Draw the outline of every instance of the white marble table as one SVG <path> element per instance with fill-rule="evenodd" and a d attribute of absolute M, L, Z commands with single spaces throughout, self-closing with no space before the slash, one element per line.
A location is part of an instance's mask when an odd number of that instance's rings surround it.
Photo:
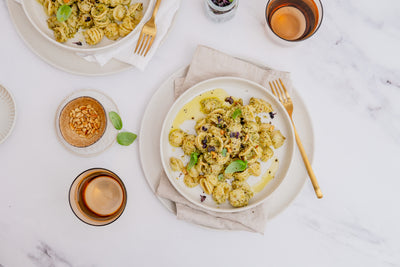
<path fill-rule="evenodd" d="M 94 78 L 73 75 L 59 70 L 45 63 L 28 48 L 17 34 L 10 19 L 5 2 L 0 2 L 0 82 L 13 93 L 17 104 L 17 120 L 13 133 L 0 147 L 0 267 L 34 266 L 261 266 L 400 266 L 400 193 L 400 40 L 399 1 L 324 1 L 325 15 L 322 27 L 316 36 L 297 47 L 285 48 L 277 46 L 266 38 L 264 28 L 264 16 L 265 0 L 241 1 L 235 18 L 225 24 L 214 24 L 205 17 L 201 0 L 183 1 L 173 30 L 144 72 L 133 69 L 114 75 Z M 63 148 L 58 141 L 53 127 L 54 113 L 63 97 L 80 88 L 95 88 L 110 94 L 118 105 L 127 129 L 139 132 L 141 117 L 148 101 L 163 81 L 178 68 L 188 64 L 197 44 L 204 44 L 231 54 L 259 61 L 274 68 L 290 71 L 294 83 L 307 104 L 312 115 L 316 139 L 314 169 L 325 197 L 317 201 L 309 181 L 289 208 L 268 223 L 265 236 L 244 232 L 231 232 L 208 230 L 179 220 L 163 207 L 147 185 L 139 163 L 138 142 L 129 147 L 114 146 L 99 156 L 85 159 L 75 156 Z M 125 180 L 130 200 L 122 217 L 107 227 L 91 227 L 79 221 L 71 212 L 67 199 L 68 189 L 74 177 L 84 169 L 101 165 L 116 172 Z"/>

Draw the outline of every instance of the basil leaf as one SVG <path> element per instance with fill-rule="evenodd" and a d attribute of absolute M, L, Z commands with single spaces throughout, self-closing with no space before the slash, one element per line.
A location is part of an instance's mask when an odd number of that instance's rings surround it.
<path fill-rule="evenodd" d="M 219 182 L 220 181 L 224 181 L 224 175 L 223 174 L 219 174 L 218 177 Z"/>
<path fill-rule="evenodd" d="M 67 5 L 62 5 L 58 8 L 56 16 L 58 21 L 60 22 L 64 22 L 65 21 L 70 17 L 72 9 L 71 6 Z"/>
<path fill-rule="evenodd" d="M 109 117 L 112 123 L 115 128 L 115 129 L 120 130 L 121 130 L 123 125 L 122 121 L 120 117 L 116 112 L 112 111 L 110 112 L 109 113 Z"/>
<path fill-rule="evenodd" d="M 190 157 L 190 160 L 187 166 L 187 171 L 188 171 L 197 164 L 198 160 L 198 157 L 199 153 L 197 152 L 193 152 Z"/>
<path fill-rule="evenodd" d="M 222 152 L 221 152 L 223 157 L 226 157 L 227 149 L 225 148 L 223 148 Z"/>
<path fill-rule="evenodd" d="M 120 132 L 117 136 L 117 141 L 119 144 L 124 146 L 128 146 L 134 142 L 137 137 L 137 135 L 133 133 L 129 132 Z"/>
<path fill-rule="evenodd" d="M 234 119 L 235 119 L 242 114 L 242 111 L 238 108 L 233 112 L 232 117 Z"/>
<path fill-rule="evenodd" d="M 225 170 L 225 173 L 232 173 L 244 171 L 247 167 L 247 161 L 238 160 L 234 160 L 236 161 L 231 162 Z"/>

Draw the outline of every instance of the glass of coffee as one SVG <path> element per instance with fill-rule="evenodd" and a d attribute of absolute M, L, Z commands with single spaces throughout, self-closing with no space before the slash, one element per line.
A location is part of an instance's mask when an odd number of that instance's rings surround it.
<path fill-rule="evenodd" d="M 118 219 L 123 212 L 125 208 L 127 200 L 127 194 L 126 189 L 121 179 L 116 174 L 109 170 L 101 168 L 93 168 L 85 171 L 78 175 L 71 185 L 69 192 L 69 202 L 72 210 L 79 219 L 88 224 L 96 226 L 103 226 L 111 223 Z"/>
<path fill-rule="evenodd" d="M 308 39 L 317 31 L 321 24 L 323 16 L 323 8 L 320 0 L 269 0 L 266 7 L 266 16 L 267 30 L 269 34 L 273 39 L 281 44 L 291 44 Z"/>

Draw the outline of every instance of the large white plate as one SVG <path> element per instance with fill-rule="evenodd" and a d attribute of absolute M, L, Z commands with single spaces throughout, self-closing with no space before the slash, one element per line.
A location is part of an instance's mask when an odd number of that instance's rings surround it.
<path fill-rule="evenodd" d="M 75 52 L 67 50 L 53 44 L 40 34 L 30 22 L 26 15 L 21 5 L 14 0 L 6 0 L 10 15 L 18 33 L 25 43 L 36 55 L 49 64 L 57 68 L 70 73 L 78 75 L 91 76 L 101 76 L 115 74 L 133 68 L 133 66 L 115 59 L 112 59 L 103 66 L 101 66 L 94 62 L 89 62 L 76 54 Z M 177 12 L 176 12 L 168 32 L 161 41 L 161 43 L 165 40 L 174 24 Z M 142 21 L 146 21 L 144 17 Z"/>
<path fill-rule="evenodd" d="M 78 32 L 75 37 L 68 40 L 67 42 L 63 43 L 58 42 L 55 40 L 53 30 L 49 29 L 47 23 L 48 16 L 44 13 L 43 6 L 36 0 L 22 0 L 22 5 L 26 15 L 31 23 L 41 35 L 45 37 L 49 41 L 55 45 L 61 48 L 70 50 L 76 52 L 90 53 L 101 52 L 114 48 L 120 45 L 129 39 L 140 31 L 144 23 L 148 18 L 151 11 L 150 7 L 153 5 L 154 0 L 140 0 L 141 3 L 143 3 L 143 12 L 144 16 L 142 20 L 139 24 L 133 31 L 123 38 L 116 41 L 113 41 L 103 37 L 102 41 L 98 44 L 93 46 L 88 45 L 84 40 L 83 36 L 82 31 Z M 78 46 L 73 42 L 77 42 L 81 40 L 82 46 Z M 132 1 L 132 3 L 138 2 L 140 1 Z"/>
<path fill-rule="evenodd" d="M 141 165 L 147 181 L 152 191 L 155 193 L 160 180 L 160 176 L 163 171 L 159 150 L 160 150 L 159 144 L 162 122 L 166 114 L 175 100 L 174 95 L 174 83 L 175 79 L 186 76 L 188 68 L 186 67 L 178 70 L 167 79 L 154 94 L 148 104 L 142 119 L 140 134 L 139 145 Z M 308 178 L 301 156 L 297 148 L 295 152 L 291 167 L 286 177 L 280 186 L 275 191 L 273 195 L 264 202 L 268 204 L 268 218 L 272 219 L 286 209 L 299 193 Z M 310 161 L 314 159 L 314 137 L 311 119 L 303 100 L 294 89 L 291 93 L 291 97 L 294 102 L 294 118 L 297 130 L 300 136 Z M 155 195 L 166 208 L 171 212 L 176 214 L 176 208 L 173 202 Z"/>
<path fill-rule="evenodd" d="M 161 160 L 165 171 L 171 183 L 179 193 L 192 203 L 206 209 L 219 212 L 237 212 L 253 208 L 267 199 L 282 182 L 286 175 L 292 161 L 294 149 L 294 137 L 292 125 L 289 117 L 283 106 L 276 99 L 276 98 L 263 87 L 256 83 L 241 78 L 229 77 L 220 77 L 201 82 L 195 85 L 183 93 L 175 102 L 166 116 L 163 123 L 160 141 Z M 286 138 L 284 145 L 281 148 L 274 150 L 274 155 L 279 161 L 279 168 L 273 180 L 271 180 L 263 190 L 256 194 L 250 200 L 247 206 L 239 208 L 235 208 L 228 203 L 228 201 L 219 205 L 210 197 L 206 198 L 204 202 L 200 202 L 200 196 L 203 192 L 201 187 L 190 188 L 185 185 L 182 176 L 179 177 L 179 173 L 173 171 L 169 165 L 169 159 L 172 157 L 180 158 L 183 154 L 182 150 L 172 147 L 169 143 L 168 136 L 174 120 L 181 109 L 196 97 L 206 92 L 211 91 L 215 89 L 222 89 L 235 98 L 242 98 L 244 104 L 248 104 L 251 97 L 263 99 L 272 105 L 273 110 L 276 114 L 274 120 L 262 118 L 265 122 L 271 122 Z M 180 128 L 190 133 L 194 133 L 194 123 L 183 123 Z M 261 163 L 261 174 L 266 173 L 271 164 L 272 160 L 270 160 L 266 163 Z M 251 186 L 260 181 L 261 177 L 256 177 L 252 176 L 247 181 Z M 185 166 L 188 160 L 186 156 Z"/>
<path fill-rule="evenodd" d="M 12 96 L 4 87 L 0 85 L 0 144 L 9 136 L 15 124 L 16 114 L 16 108 L 15 103 Z"/>
<path fill-rule="evenodd" d="M 92 76 L 99 76 L 112 74 L 127 70 L 134 66 L 113 59 L 103 66 L 101 66 L 96 63 L 86 61 L 74 52 L 63 49 L 51 43 L 38 32 L 32 25 L 25 14 L 21 5 L 13 0 L 6 0 L 11 18 L 20 36 L 31 50 L 44 61 L 53 66 L 67 72 L 79 75 Z"/>

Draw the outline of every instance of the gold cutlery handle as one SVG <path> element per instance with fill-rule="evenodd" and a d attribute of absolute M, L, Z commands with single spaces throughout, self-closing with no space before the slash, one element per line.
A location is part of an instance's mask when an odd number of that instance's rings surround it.
<path fill-rule="evenodd" d="M 155 17 L 158 11 L 161 1 L 162 0 L 157 0 L 153 11 L 152 17 Z"/>
<path fill-rule="evenodd" d="M 317 180 L 310 163 L 307 156 L 304 148 L 301 141 L 294 124 L 292 119 L 293 130 L 294 128 L 295 138 L 302 157 L 307 170 L 315 192 L 318 198 L 322 198 L 324 196 L 323 195 L 318 184 Z"/>

